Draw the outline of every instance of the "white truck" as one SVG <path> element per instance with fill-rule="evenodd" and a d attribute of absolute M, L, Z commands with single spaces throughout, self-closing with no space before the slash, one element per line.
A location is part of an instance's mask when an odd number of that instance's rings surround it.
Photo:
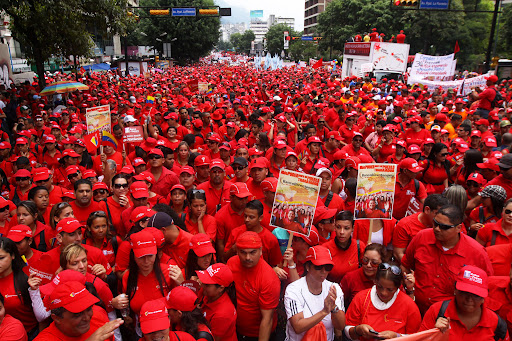
<path fill-rule="evenodd" d="M 371 74 L 379 81 L 383 78 L 401 78 L 406 71 L 410 46 L 409 44 L 404 44 L 385 42 L 347 42 L 344 47 L 344 51 L 342 69 L 342 78 L 353 76 L 362 77 Z"/>

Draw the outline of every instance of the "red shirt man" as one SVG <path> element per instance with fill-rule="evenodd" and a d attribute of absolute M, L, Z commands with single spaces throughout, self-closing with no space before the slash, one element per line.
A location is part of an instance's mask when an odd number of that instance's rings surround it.
<path fill-rule="evenodd" d="M 77 180 L 75 194 L 76 199 L 70 202 L 75 217 L 81 224 L 85 225 L 89 216 L 92 212 L 99 211 L 100 207 L 99 203 L 93 200 L 92 184 L 87 180 L 81 179 Z"/>
<path fill-rule="evenodd" d="M 209 167 L 210 177 L 209 181 L 203 183 L 197 186 L 197 190 L 203 190 L 206 195 L 207 213 L 214 216 L 218 210 L 229 202 L 229 192 L 231 184 L 225 180 L 225 163 L 219 159 L 213 159 Z"/>
<path fill-rule="evenodd" d="M 165 161 L 163 153 L 160 149 L 155 148 L 150 151 L 148 155 L 149 159 L 148 163 L 151 168 L 149 170 L 154 176 L 157 182 L 151 187 L 151 191 L 156 193 L 165 197 L 169 194 L 170 190 L 174 185 L 179 184 L 179 179 L 175 173 L 169 170 L 163 166 Z"/>
<path fill-rule="evenodd" d="M 423 313 L 434 303 L 452 298 L 456 276 L 464 265 L 474 265 L 484 270 L 487 274 L 492 275 L 493 271 L 489 257 L 482 246 L 470 237 L 461 233 L 462 213 L 456 205 L 445 205 L 439 209 L 434 219 L 434 228 L 420 231 L 407 247 L 406 252 L 402 260 L 402 266 L 407 270 L 414 270 L 416 278 L 415 291 L 416 302 Z"/>
<path fill-rule="evenodd" d="M 235 285 L 237 289 L 237 329 L 242 335 L 253 338 L 268 339 L 271 333 L 275 328 L 277 324 L 277 316 L 273 313 L 279 302 L 280 290 L 280 281 L 273 269 L 262 258 L 262 241 L 256 232 L 248 231 L 240 235 L 236 241 L 237 255 L 229 259 L 227 263 L 233 274 Z"/>

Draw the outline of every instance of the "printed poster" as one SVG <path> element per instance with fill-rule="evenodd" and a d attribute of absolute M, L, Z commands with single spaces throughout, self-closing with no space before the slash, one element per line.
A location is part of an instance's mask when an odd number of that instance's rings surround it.
<path fill-rule="evenodd" d="M 199 93 L 206 93 L 208 91 L 209 87 L 209 83 L 205 82 L 198 82 L 198 89 Z"/>
<path fill-rule="evenodd" d="M 369 164 L 359 164 L 356 194 L 354 217 L 356 219 L 392 219 L 392 215 L 394 200 L 394 195 L 396 179 L 397 164 L 378 164 L 373 163 Z"/>
<path fill-rule="evenodd" d="M 310 232 L 314 216 L 320 188 L 321 178 L 311 175 L 283 169 L 280 170 L 277 188 L 271 214 L 270 224 L 275 227 L 280 227 L 294 233 L 299 233 L 308 236 Z"/>
<path fill-rule="evenodd" d="M 411 68 L 410 77 L 411 79 L 420 80 L 426 79 L 427 80 L 434 81 L 447 80 L 454 75 L 454 54 L 442 56 L 434 56 L 417 53 Z"/>
<path fill-rule="evenodd" d="M 134 143 L 141 142 L 144 140 L 143 133 L 143 127 L 141 126 L 135 126 L 131 127 L 125 127 L 124 142 L 130 143 Z"/>
<path fill-rule="evenodd" d="M 87 133 L 91 134 L 98 131 L 106 131 L 111 132 L 111 128 L 110 105 L 101 106 L 89 108 L 86 109 L 86 115 Z"/>

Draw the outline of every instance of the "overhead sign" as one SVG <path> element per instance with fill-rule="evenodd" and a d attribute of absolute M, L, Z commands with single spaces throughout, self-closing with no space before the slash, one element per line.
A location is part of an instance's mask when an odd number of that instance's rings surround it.
<path fill-rule="evenodd" d="M 420 3 L 419 8 L 422 9 L 430 9 L 445 10 L 449 8 L 449 0 L 420 0 Z"/>
<path fill-rule="evenodd" d="M 172 16 L 196 16 L 196 8 L 172 8 Z"/>
<path fill-rule="evenodd" d="M 306 41 L 313 41 L 313 36 L 303 36 L 302 35 L 301 40 Z"/>
<path fill-rule="evenodd" d="M 344 54 L 351 55 L 366 56 L 370 56 L 371 44 L 372 43 L 354 43 L 350 42 L 352 43 L 345 43 L 344 50 Z"/>

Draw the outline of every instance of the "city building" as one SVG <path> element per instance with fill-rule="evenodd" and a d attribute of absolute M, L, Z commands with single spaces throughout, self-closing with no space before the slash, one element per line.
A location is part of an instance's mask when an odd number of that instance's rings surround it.
<path fill-rule="evenodd" d="M 285 24 L 289 26 L 294 30 L 295 28 L 295 18 L 275 17 L 275 15 L 271 14 L 269 17 L 268 22 L 268 26 L 270 27 L 274 25 L 281 24 Z"/>
<path fill-rule="evenodd" d="M 240 33 L 240 34 L 244 33 L 247 29 L 246 24 L 244 23 L 240 23 L 234 24 L 229 23 L 225 24 L 221 24 L 221 28 L 220 29 L 222 36 L 221 40 L 226 42 L 230 40 L 230 36 L 235 33 Z"/>
<path fill-rule="evenodd" d="M 332 0 L 305 0 L 304 24 L 304 35 L 313 35 L 316 26 L 318 22 L 318 18 L 321 13 L 325 11 L 325 10 L 328 5 Z"/>

